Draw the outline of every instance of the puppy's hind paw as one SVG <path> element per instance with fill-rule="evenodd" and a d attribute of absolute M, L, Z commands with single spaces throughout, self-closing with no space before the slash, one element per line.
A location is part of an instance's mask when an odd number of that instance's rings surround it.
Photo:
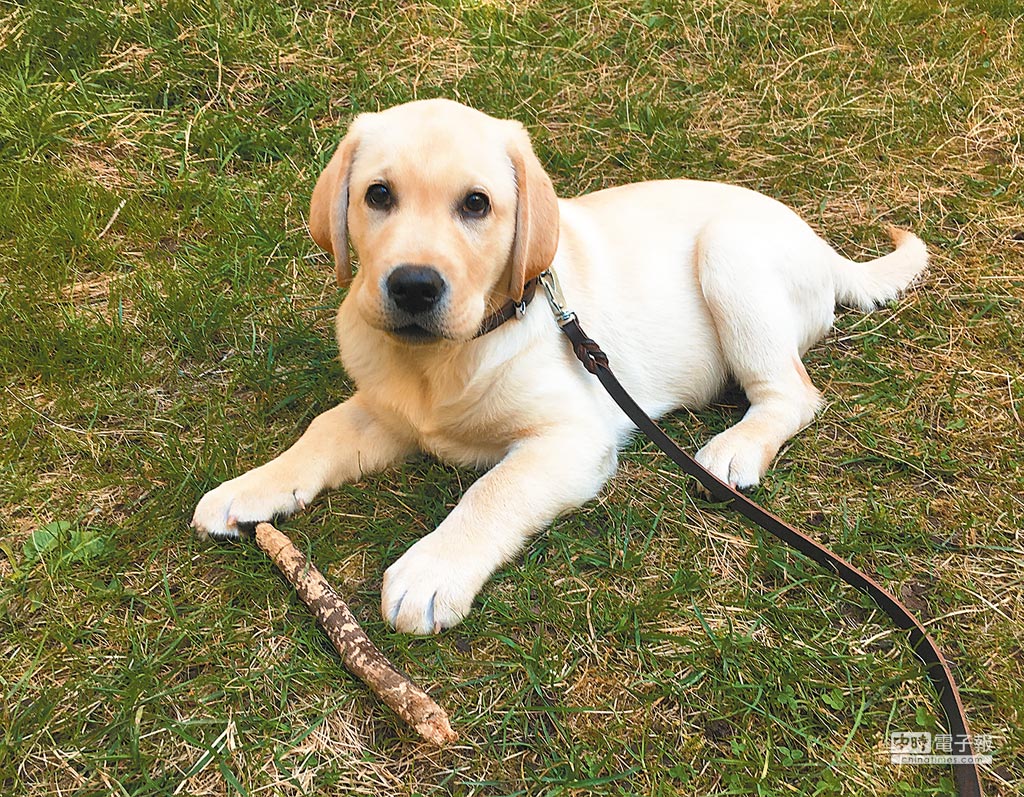
<path fill-rule="evenodd" d="M 734 488 L 746 491 L 758 486 L 767 466 L 766 457 L 762 446 L 753 441 L 744 440 L 742 434 L 730 434 L 736 430 L 736 426 L 716 436 L 695 454 L 696 461 L 719 479 Z"/>

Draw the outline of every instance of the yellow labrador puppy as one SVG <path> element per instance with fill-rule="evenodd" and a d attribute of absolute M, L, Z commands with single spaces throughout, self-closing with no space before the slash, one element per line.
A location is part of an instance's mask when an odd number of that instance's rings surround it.
<path fill-rule="evenodd" d="M 361 264 L 336 319 L 341 361 L 359 388 L 349 400 L 317 417 L 297 442 L 279 457 L 206 493 L 195 510 L 193 525 L 202 536 L 233 537 L 242 525 L 296 512 L 321 492 L 424 451 L 450 462 L 487 469 L 438 528 L 415 543 L 383 576 L 382 614 L 399 631 L 424 634 L 453 626 L 466 616 L 488 577 L 557 516 L 593 498 L 616 469 L 618 450 L 634 428 L 574 356 L 542 298 L 494 330 L 478 336 L 484 318 L 524 293 L 524 285 L 551 266 L 585 329 L 602 345 L 619 379 L 651 416 L 706 404 L 733 377 L 745 391 L 751 406 L 740 422 L 711 439 L 696 455 L 718 477 L 744 489 L 756 485 L 782 444 L 812 420 L 820 401 L 800 356 L 831 329 L 837 301 L 867 310 L 896 296 L 926 265 L 926 247 L 915 235 L 894 230 L 895 252 L 861 265 L 840 256 L 787 207 L 754 191 L 718 183 L 678 180 L 626 185 L 568 200 L 558 200 L 521 124 L 497 119 L 448 100 L 425 100 L 357 117 L 314 188 L 309 227 L 316 242 L 334 255 L 339 281 L 351 280 L 350 245 Z"/>

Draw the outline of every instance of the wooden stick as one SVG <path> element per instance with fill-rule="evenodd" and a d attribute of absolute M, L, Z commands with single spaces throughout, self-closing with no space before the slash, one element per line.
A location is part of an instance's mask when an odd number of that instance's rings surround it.
<path fill-rule="evenodd" d="M 259 523 L 255 532 L 257 543 L 292 584 L 303 601 L 311 610 L 339 653 L 346 668 L 365 683 L 378 696 L 425 739 L 440 746 L 458 739 L 446 712 L 426 693 L 392 665 L 369 639 L 346 604 L 328 583 L 322 574 L 291 541 L 288 537 L 269 523 Z"/>

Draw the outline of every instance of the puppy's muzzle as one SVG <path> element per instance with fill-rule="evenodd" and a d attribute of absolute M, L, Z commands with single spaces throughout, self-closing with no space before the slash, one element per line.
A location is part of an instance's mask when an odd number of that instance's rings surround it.
<path fill-rule="evenodd" d="M 386 297 L 387 313 L 391 333 L 408 342 L 424 342 L 445 336 L 443 318 L 449 285 L 439 272 L 431 266 L 411 264 L 403 264 L 395 267 L 385 279 L 383 289 Z"/>

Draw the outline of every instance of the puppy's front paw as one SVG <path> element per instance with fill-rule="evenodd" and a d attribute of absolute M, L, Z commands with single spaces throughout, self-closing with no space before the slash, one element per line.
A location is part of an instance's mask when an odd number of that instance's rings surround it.
<path fill-rule="evenodd" d="M 471 551 L 451 545 L 436 531 L 419 540 L 384 573 L 381 601 L 382 616 L 399 632 L 424 635 L 439 632 L 457 624 L 469 613 L 474 598 L 490 572 L 481 572 L 480 561 L 475 561 Z"/>
<path fill-rule="evenodd" d="M 755 439 L 749 439 L 742 428 L 732 427 L 714 437 L 696 453 L 695 458 L 700 464 L 722 481 L 740 490 L 750 489 L 758 485 L 775 452 L 767 450 L 763 443 Z"/>
<path fill-rule="evenodd" d="M 313 499 L 318 491 L 309 485 L 293 483 L 266 465 L 224 483 L 203 496 L 195 510 L 191 524 L 200 537 L 227 538 L 237 538 L 245 526 L 290 515 L 303 508 Z"/>

